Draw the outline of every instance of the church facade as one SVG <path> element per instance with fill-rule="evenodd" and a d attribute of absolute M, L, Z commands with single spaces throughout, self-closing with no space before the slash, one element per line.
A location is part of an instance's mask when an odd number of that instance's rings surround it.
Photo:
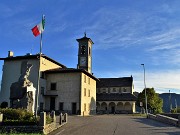
<path fill-rule="evenodd" d="M 137 98 L 137 97 L 133 95 L 134 89 L 133 81 L 133 77 L 131 76 L 132 77 L 114 78 L 99 78 L 99 80 L 101 81 L 97 82 L 97 103 L 96 102 L 97 109 L 97 113 L 103 114 L 102 113 L 124 113 L 133 113 L 137 110 L 135 110 L 135 105 Z"/>
<path fill-rule="evenodd" d="M 44 111 L 50 111 L 54 110 L 59 113 L 67 112 L 68 114 L 85 115 L 83 116 L 96 114 L 96 111 L 106 113 L 104 112 L 112 113 L 117 112 L 121 112 L 125 111 L 131 113 L 135 112 L 135 99 L 132 94 L 133 92 L 133 81 L 131 76 L 130 78 L 129 85 L 122 85 L 123 83 L 125 84 L 126 82 L 122 80 L 109 78 L 112 81 L 105 81 L 109 79 L 107 78 L 96 78 L 92 73 L 92 51 L 93 41 L 89 38 L 85 34 L 83 38 L 77 39 L 78 45 L 78 61 L 77 68 L 68 68 L 64 65 L 58 62 L 43 54 L 39 54 L 35 55 L 27 54 L 23 56 L 13 56 L 13 52 L 9 51 L 8 57 L 4 58 L 0 58 L 0 60 L 4 60 L 2 80 L 0 96 L 0 103 L 7 102 L 9 107 L 11 106 L 10 101 L 10 88 L 13 83 L 18 81 L 18 79 L 21 75 L 23 63 L 33 64 L 28 78 L 32 82 L 35 89 L 35 97 L 39 97 L 33 100 L 36 104 L 33 110 Z M 38 74 L 38 73 L 40 73 L 40 78 Z M 113 83 L 114 85 L 110 85 Z M 128 90 L 125 92 L 124 90 Z"/>

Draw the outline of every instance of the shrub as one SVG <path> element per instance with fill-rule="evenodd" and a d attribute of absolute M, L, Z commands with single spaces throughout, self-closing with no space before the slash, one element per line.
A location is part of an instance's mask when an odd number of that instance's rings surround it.
<path fill-rule="evenodd" d="M 2 102 L 0 106 L 2 108 L 7 108 L 8 106 L 8 102 Z"/>
<path fill-rule="evenodd" d="M 178 108 L 173 108 L 171 111 L 171 113 L 180 113 L 180 107 L 176 107 Z"/>
<path fill-rule="evenodd" d="M 53 120 L 51 116 L 49 115 L 51 114 L 47 114 L 46 117 L 46 124 L 49 124 L 53 122 Z"/>
<path fill-rule="evenodd" d="M 7 108 L 5 109 L 0 109 L 0 112 L 4 113 L 3 114 L 3 125 L 32 125 L 37 124 L 38 120 L 34 118 L 36 117 L 33 116 L 33 113 L 27 112 L 26 110 L 22 109 L 17 109 Z"/>
<path fill-rule="evenodd" d="M 33 117 L 33 113 L 27 112 L 26 110 L 22 109 L 17 109 L 8 108 L 4 109 L 0 109 L 0 112 L 2 112 L 4 116 L 4 119 L 19 120 L 28 120 Z"/>

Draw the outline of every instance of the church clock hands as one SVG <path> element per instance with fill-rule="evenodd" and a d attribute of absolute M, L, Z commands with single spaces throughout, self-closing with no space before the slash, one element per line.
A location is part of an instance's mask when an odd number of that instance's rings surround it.
<path fill-rule="evenodd" d="M 86 64 L 86 58 L 85 57 L 81 57 L 80 62 L 81 66 L 85 66 Z"/>

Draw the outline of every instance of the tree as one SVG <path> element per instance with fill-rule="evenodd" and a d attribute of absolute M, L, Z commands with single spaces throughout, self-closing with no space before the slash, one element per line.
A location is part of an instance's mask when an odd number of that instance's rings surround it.
<path fill-rule="evenodd" d="M 150 112 L 150 109 L 153 113 L 157 114 L 155 113 L 162 113 L 163 101 L 159 96 L 160 95 L 156 93 L 154 89 L 155 88 L 146 88 L 147 104 L 147 108 Z M 145 109 L 145 88 L 140 94 L 139 92 L 137 103 L 138 106 L 140 106 L 140 102 L 144 103 L 143 104 L 142 108 L 143 106 Z"/>
<path fill-rule="evenodd" d="M 8 102 L 5 102 L 5 101 L 1 103 L 0 108 L 7 108 L 8 106 Z"/>

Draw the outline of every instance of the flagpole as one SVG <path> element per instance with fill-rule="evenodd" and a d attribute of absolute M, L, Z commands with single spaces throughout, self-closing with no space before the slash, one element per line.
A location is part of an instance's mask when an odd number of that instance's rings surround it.
<path fill-rule="evenodd" d="M 42 47 L 42 34 L 41 32 L 40 45 L 40 49 L 39 56 L 39 60 L 38 73 L 38 78 L 37 85 L 36 98 L 36 108 L 35 115 L 37 118 L 38 110 L 38 103 L 39 95 L 39 91 L 40 87 L 39 89 L 40 83 L 40 78 L 41 70 L 40 72 L 41 61 Z"/>
<path fill-rule="evenodd" d="M 38 78 L 37 85 L 36 98 L 36 103 L 35 112 L 35 116 L 37 119 L 38 109 L 38 102 L 40 87 L 40 75 L 41 73 L 40 68 L 41 62 L 42 48 L 42 33 L 41 31 L 40 42 L 40 47 L 39 60 L 38 73 Z"/>
<path fill-rule="evenodd" d="M 40 42 L 40 56 L 42 52 L 42 33 L 41 31 Z"/>
<path fill-rule="evenodd" d="M 38 101 L 39 97 L 40 85 L 41 67 L 40 69 L 41 65 L 42 49 L 42 34 L 44 30 L 45 24 L 45 17 L 46 16 L 42 15 L 42 20 L 40 24 L 35 26 L 35 27 L 31 29 L 33 33 L 33 34 L 35 37 L 39 35 L 40 33 L 40 51 L 38 56 L 37 54 L 38 66 L 38 71 L 37 82 L 37 86 L 35 94 L 35 101 L 34 105 L 35 113 L 34 111 L 35 118 L 37 118 L 38 110 Z"/>

